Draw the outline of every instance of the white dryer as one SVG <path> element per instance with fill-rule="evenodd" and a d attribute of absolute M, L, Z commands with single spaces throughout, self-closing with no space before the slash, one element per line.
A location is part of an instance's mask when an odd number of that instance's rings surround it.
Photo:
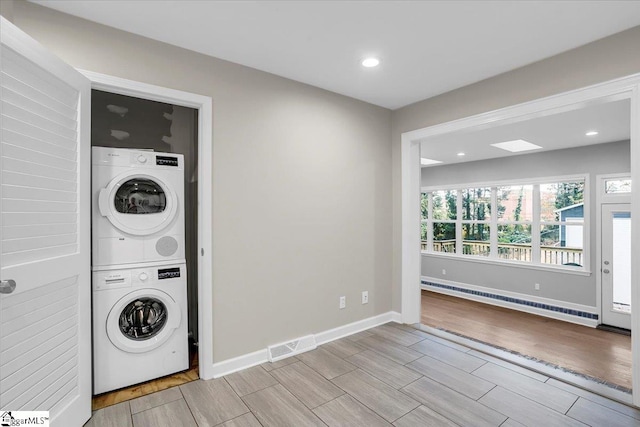
<path fill-rule="evenodd" d="M 102 393 L 188 369 L 189 365 L 187 319 L 186 275 L 185 264 L 178 264 L 121 270 L 99 271 L 93 273 L 94 394 Z"/>
<path fill-rule="evenodd" d="M 93 147 L 92 155 L 93 221 L 93 270 L 126 264 L 179 262 L 185 260 L 184 189 L 184 160 L 183 155 L 116 148 Z"/>

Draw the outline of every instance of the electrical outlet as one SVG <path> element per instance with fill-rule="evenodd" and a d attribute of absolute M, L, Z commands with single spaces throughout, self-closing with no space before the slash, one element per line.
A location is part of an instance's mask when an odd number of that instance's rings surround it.
<path fill-rule="evenodd" d="M 339 300 L 339 308 L 342 309 L 346 308 L 346 296 L 341 296 Z"/>
<path fill-rule="evenodd" d="M 534 288 L 536 290 L 540 290 L 540 285 L 539 283 L 535 283 Z"/>
<path fill-rule="evenodd" d="M 446 269 L 442 269 L 442 275 L 446 275 Z"/>
<path fill-rule="evenodd" d="M 369 297 L 368 295 L 368 291 L 363 291 L 362 294 L 362 304 L 367 304 L 368 302 Z"/>

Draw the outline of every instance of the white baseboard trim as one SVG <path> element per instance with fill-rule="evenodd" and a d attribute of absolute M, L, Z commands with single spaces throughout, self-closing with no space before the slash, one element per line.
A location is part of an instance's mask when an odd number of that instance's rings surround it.
<path fill-rule="evenodd" d="M 213 374 L 213 378 L 218 378 L 241 370 L 261 364 L 268 361 L 268 349 L 264 349 L 258 351 L 222 361 L 213 364 L 211 371 Z"/>
<path fill-rule="evenodd" d="M 319 345 L 351 335 L 389 322 L 401 323 L 401 317 L 400 313 L 391 311 L 382 314 L 358 321 L 316 334 L 315 336 L 317 344 Z"/>
<path fill-rule="evenodd" d="M 334 340 L 338 339 L 390 322 L 401 323 L 401 315 L 397 312 L 391 311 L 382 314 L 348 324 L 315 334 L 317 345 L 321 345 Z M 261 364 L 268 361 L 268 350 L 264 349 L 212 364 L 211 369 L 214 379 L 251 367 Z"/>
<path fill-rule="evenodd" d="M 484 303 L 538 315 L 568 322 L 587 326 L 595 328 L 600 322 L 596 319 L 590 318 L 568 313 L 561 312 L 524 304 L 512 302 L 450 289 L 429 285 L 422 283 L 421 285 L 422 289 Z M 457 288 L 495 295 L 502 297 L 511 298 L 538 304 L 559 307 L 568 311 L 581 312 L 593 315 L 599 315 L 596 307 L 589 306 L 512 292 L 485 287 L 424 276 L 421 276 L 422 281 L 431 282 Z"/>

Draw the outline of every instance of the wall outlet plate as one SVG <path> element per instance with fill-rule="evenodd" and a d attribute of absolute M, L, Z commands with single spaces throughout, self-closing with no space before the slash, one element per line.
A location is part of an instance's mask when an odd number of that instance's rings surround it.
<path fill-rule="evenodd" d="M 369 299 L 368 291 L 363 291 L 362 294 L 362 304 L 367 304 Z"/>
<path fill-rule="evenodd" d="M 339 300 L 339 308 L 342 309 L 346 308 L 346 296 L 341 296 Z"/>

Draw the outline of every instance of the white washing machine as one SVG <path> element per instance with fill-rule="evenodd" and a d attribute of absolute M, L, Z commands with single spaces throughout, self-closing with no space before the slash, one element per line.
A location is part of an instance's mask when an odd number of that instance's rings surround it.
<path fill-rule="evenodd" d="M 146 381 L 188 369 L 189 365 L 187 318 L 186 273 L 185 263 L 150 267 L 93 272 L 94 395 Z"/>
<path fill-rule="evenodd" d="M 93 147 L 92 156 L 93 220 L 92 253 L 94 270 L 126 264 L 180 262 L 185 260 L 184 191 L 184 160 L 183 155 L 116 148 Z"/>

